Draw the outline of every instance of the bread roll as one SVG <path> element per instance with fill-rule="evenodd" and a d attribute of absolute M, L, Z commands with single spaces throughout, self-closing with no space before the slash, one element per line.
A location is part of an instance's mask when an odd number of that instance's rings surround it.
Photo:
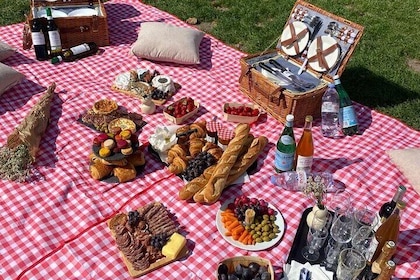
<path fill-rule="evenodd" d="M 142 151 L 138 150 L 136 152 L 132 154 L 127 157 L 128 162 L 132 164 L 134 167 L 143 166 L 145 163 L 145 159 L 144 154 Z"/>
<path fill-rule="evenodd" d="M 235 163 L 248 137 L 250 129 L 250 125 L 242 123 L 237 125 L 235 129 L 235 136 L 229 144 L 219 160 L 213 173 L 211 177 L 208 182 L 202 190 L 194 195 L 194 201 L 201 203 L 213 203 L 219 198 L 222 191 L 225 185 L 231 169 Z"/>
<path fill-rule="evenodd" d="M 90 165 L 90 173 L 92 178 L 98 180 L 100 180 L 110 175 L 113 169 L 113 167 L 108 165 L 105 165 L 99 161 L 95 161 L 94 163 Z"/>
<path fill-rule="evenodd" d="M 136 170 L 134 166 L 130 163 L 126 164 L 128 165 L 122 166 L 118 166 L 113 169 L 113 173 L 118 179 L 120 183 L 126 182 L 132 180 L 136 177 Z"/>

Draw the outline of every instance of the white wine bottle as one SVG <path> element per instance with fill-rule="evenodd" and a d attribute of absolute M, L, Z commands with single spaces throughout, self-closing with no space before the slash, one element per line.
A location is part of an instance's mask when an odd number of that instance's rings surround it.
<path fill-rule="evenodd" d="M 59 30 L 52 16 L 51 8 L 48 7 L 46 10 L 47 18 L 47 27 L 49 43 L 50 56 L 54 56 L 61 53 L 62 49 L 62 45 Z"/>
<path fill-rule="evenodd" d="M 94 42 L 90 42 L 88 43 L 84 43 L 70 48 L 64 51 L 59 55 L 54 57 L 51 59 L 51 63 L 55 64 L 60 62 L 62 61 L 67 62 L 71 62 L 94 54 L 98 52 L 98 47 L 96 43 Z"/>

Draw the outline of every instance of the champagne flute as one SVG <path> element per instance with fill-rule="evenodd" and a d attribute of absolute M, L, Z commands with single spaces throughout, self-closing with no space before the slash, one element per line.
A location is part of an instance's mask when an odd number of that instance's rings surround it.
<path fill-rule="evenodd" d="M 331 198 L 327 203 L 327 205 L 328 209 L 329 209 L 335 213 L 334 220 L 339 216 L 344 214 L 349 215 L 351 212 L 352 208 L 352 204 L 351 193 L 347 192 L 338 191 L 334 193 L 335 194 L 329 197 Z"/>
<path fill-rule="evenodd" d="M 320 250 L 328 236 L 329 232 L 329 228 L 332 219 L 332 215 L 327 211 L 327 217 L 321 218 L 321 216 L 325 216 L 324 211 L 320 211 L 319 210 L 315 212 L 311 227 L 309 227 L 307 238 L 307 244 L 302 250 L 302 255 L 306 260 L 311 261 L 315 261 L 319 258 L 320 254 L 319 250 Z M 322 215 L 320 213 L 322 212 Z"/>

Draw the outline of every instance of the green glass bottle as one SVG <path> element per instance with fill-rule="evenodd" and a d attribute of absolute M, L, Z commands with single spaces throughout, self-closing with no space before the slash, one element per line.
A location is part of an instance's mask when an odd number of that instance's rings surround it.
<path fill-rule="evenodd" d="M 333 78 L 336 89 L 339 95 L 340 103 L 340 113 L 339 115 L 343 133 L 345 135 L 351 136 L 359 133 L 358 120 L 351 100 L 348 94 L 342 85 L 338 75 L 335 75 Z"/>
<path fill-rule="evenodd" d="M 286 124 L 282 133 L 280 136 L 276 146 L 275 154 L 274 167 L 276 172 L 283 172 L 292 170 L 294 165 L 294 160 L 296 148 L 296 144 L 293 130 L 293 126 L 294 116 L 290 114 L 286 116 Z"/>

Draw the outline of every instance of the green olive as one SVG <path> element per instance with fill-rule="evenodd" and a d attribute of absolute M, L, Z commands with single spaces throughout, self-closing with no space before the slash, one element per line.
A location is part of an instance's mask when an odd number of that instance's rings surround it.
<path fill-rule="evenodd" d="M 269 234 L 269 237 L 272 239 L 274 239 L 277 235 L 273 232 Z"/>
<path fill-rule="evenodd" d="M 263 241 L 263 239 L 261 238 L 257 238 L 254 240 L 258 243 L 264 242 Z"/>
<path fill-rule="evenodd" d="M 264 216 L 263 214 L 263 219 L 265 220 L 269 220 L 269 215 L 265 214 Z"/>
<path fill-rule="evenodd" d="M 266 236 L 262 238 L 264 239 L 263 240 L 266 242 L 270 241 L 272 239 L 270 237 Z"/>

